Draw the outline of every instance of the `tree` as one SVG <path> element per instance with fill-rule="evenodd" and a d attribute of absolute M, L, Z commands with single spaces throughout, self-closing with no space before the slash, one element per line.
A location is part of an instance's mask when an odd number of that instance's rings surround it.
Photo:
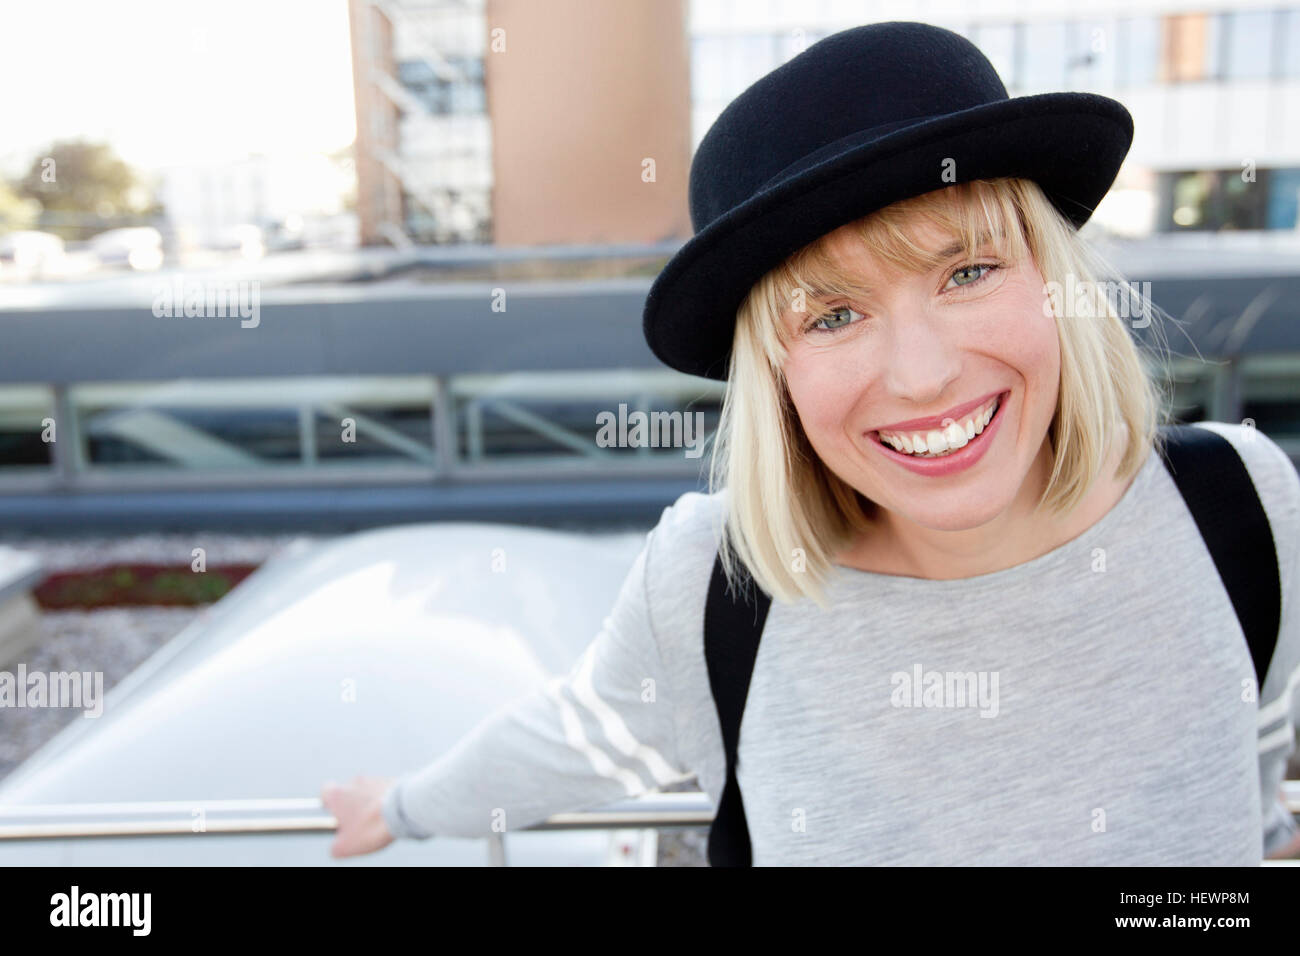
<path fill-rule="evenodd" d="M 106 144 L 75 140 L 56 142 L 41 156 L 37 156 L 26 174 L 17 184 L 18 195 L 40 201 L 47 228 L 67 238 L 79 238 L 85 231 L 82 226 L 88 226 L 92 232 L 107 225 L 103 220 L 114 220 L 140 212 L 132 206 L 131 194 L 137 185 L 136 175 Z"/>
<path fill-rule="evenodd" d="M 21 197 L 6 182 L 0 182 L 0 231 L 28 230 L 33 228 L 41 210 L 40 204 L 34 200 Z"/>

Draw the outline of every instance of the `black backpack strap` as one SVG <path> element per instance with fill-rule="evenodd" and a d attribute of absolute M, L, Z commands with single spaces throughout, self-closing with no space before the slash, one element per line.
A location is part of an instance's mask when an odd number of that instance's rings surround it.
<path fill-rule="evenodd" d="M 761 635 L 770 606 L 770 597 L 755 584 L 749 571 L 737 557 L 741 577 L 737 591 L 729 594 L 720 554 L 715 559 L 705 610 L 704 633 L 705 654 L 711 688 L 720 722 L 726 760 L 726 779 L 717 810 L 709 831 L 708 858 L 711 866 L 748 866 L 752 865 L 749 832 L 735 771 L 740 726 Z M 749 601 L 742 598 L 747 590 L 750 594 Z"/>
<path fill-rule="evenodd" d="M 1162 458 L 1195 521 L 1229 595 L 1251 653 L 1258 687 L 1262 688 L 1276 644 L 1280 622 L 1281 589 L 1274 541 L 1268 519 L 1248 470 L 1231 442 L 1213 431 L 1187 424 L 1160 426 L 1165 440 Z"/>

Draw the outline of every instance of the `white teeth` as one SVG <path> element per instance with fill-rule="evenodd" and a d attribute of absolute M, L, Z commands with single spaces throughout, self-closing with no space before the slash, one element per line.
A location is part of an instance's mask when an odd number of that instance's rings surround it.
<path fill-rule="evenodd" d="M 1000 397 L 995 397 L 982 412 L 977 412 L 965 421 L 951 423 L 943 429 L 930 430 L 925 433 L 878 433 L 881 441 L 900 452 L 924 457 L 937 457 L 959 449 L 972 440 L 983 431 L 999 407 Z"/>

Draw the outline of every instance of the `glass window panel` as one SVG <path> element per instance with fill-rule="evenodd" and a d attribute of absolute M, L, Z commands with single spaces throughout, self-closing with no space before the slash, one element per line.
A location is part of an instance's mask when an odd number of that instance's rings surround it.
<path fill-rule="evenodd" d="M 1266 221 L 1266 228 L 1291 230 L 1300 229 L 1300 168 L 1294 167 L 1269 171 L 1269 197 Z"/>
<path fill-rule="evenodd" d="M 1066 81 L 1065 73 L 1067 56 L 1066 37 L 1066 24 L 1061 21 L 1045 21 L 1024 24 L 1024 66 L 1023 86 L 1030 91 L 1051 91 L 1064 88 Z"/>
<path fill-rule="evenodd" d="M 1224 75 L 1224 58 L 1227 35 L 1227 14 L 1205 15 L 1204 50 L 1204 70 L 1200 77 L 1192 78 L 1221 79 Z"/>
<path fill-rule="evenodd" d="M 54 423 L 53 440 L 61 437 L 60 427 L 55 419 L 53 395 L 49 388 L 38 386 L 0 386 L 0 473 L 9 470 L 17 472 L 34 467 L 47 467 L 53 463 L 53 445 L 48 441 L 47 420 Z"/>
<path fill-rule="evenodd" d="M 422 460 L 429 460 L 426 450 L 431 444 L 431 426 L 430 411 L 427 406 L 345 409 L 331 416 L 318 413 L 314 416 L 316 455 L 321 460 L 387 460 L 416 458 Z M 351 427 L 344 425 L 344 418 L 351 418 L 355 424 Z"/>
<path fill-rule="evenodd" d="M 827 12 L 828 19 L 833 23 L 837 24 L 838 29 L 873 20 L 871 5 L 860 0 L 829 0 Z"/>
<path fill-rule="evenodd" d="M 168 470 L 213 472 L 274 467 L 291 468 L 358 459 L 385 459 L 394 464 L 430 464 L 434 461 L 431 416 L 432 384 L 428 378 L 387 377 L 327 379 L 265 379 L 240 382 L 193 380 L 171 382 L 78 386 L 70 391 L 84 441 L 84 458 L 88 467 L 149 466 Z"/>
<path fill-rule="evenodd" d="M 815 42 L 813 34 L 805 27 L 801 27 L 787 29 L 780 32 L 775 35 L 778 54 L 782 62 L 786 61 L 800 53 Z M 801 33 L 796 33 L 797 29 Z"/>
<path fill-rule="evenodd" d="M 759 33 L 734 38 L 730 60 L 731 72 L 729 79 L 729 98 L 734 99 L 755 81 L 780 64 L 779 36 L 772 33 Z"/>
<path fill-rule="evenodd" d="M 1243 181 L 1240 168 L 1192 171 L 1173 175 L 1168 182 L 1170 201 L 1170 221 L 1165 226 L 1174 230 L 1216 231 L 1221 230 L 1253 230 L 1265 228 L 1269 207 L 1271 170 L 1259 170 L 1255 182 Z"/>
<path fill-rule="evenodd" d="M 1121 86 L 1135 86 L 1148 85 L 1156 82 L 1161 56 L 1161 37 L 1158 19 L 1152 17 L 1121 18 L 1116 25 L 1116 58 L 1117 83 Z"/>
<path fill-rule="evenodd" d="M 1300 77 L 1300 6 L 1282 11 L 1279 27 L 1280 74 L 1285 77 Z"/>
<path fill-rule="evenodd" d="M 725 0 L 690 0 L 689 11 L 689 20 L 692 28 L 703 27 L 714 27 L 724 23 L 728 10 L 728 5 Z"/>
<path fill-rule="evenodd" d="M 1248 182 L 1242 179 L 1241 170 L 1224 171 L 1221 181 L 1223 193 L 1223 229 L 1263 229 L 1267 204 L 1268 174 L 1266 170 L 1258 170 L 1256 181 Z"/>
<path fill-rule="evenodd" d="M 1171 227 L 1176 230 L 1190 229 L 1194 230 L 1211 228 L 1211 199 L 1214 185 L 1212 172 L 1195 171 L 1190 173 L 1175 174 L 1172 184 Z"/>
<path fill-rule="evenodd" d="M 280 462 L 294 462 L 300 457 L 297 414 L 295 410 L 268 408 L 210 409 L 165 405 L 127 406 L 84 407 L 81 414 L 87 462 L 91 465 L 149 464 L 193 470 L 220 470 Z"/>
<path fill-rule="evenodd" d="M 1253 419 L 1256 428 L 1286 448 L 1295 448 L 1300 442 L 1300 394 L 1295 385 L 1300 376 L 1300 363 L 1278 356 L 1276 364 L 1287 363 L 1291 368 L 1264 369 L 1256 367 L 1261 364 L 1257 358 L 1244 371 L 1242 387 L 1243 395 L 1243 417 Z"/>
<path fill-rule="evenodd" d="M 574 373 L 556 372 L 495 376 L 458 376 L 452 380 L 451 387 L 459 459 L 469 466 L 519 462 L 591 465 L 596 468 L 658 460 L 698 464 L 707 452 L 704 443 L 717 427 L 722 391 L 654 373 Z M 635 431 L 638 418 L 644 418 L 642 431 Z"/>
<path fill-rule="evenodd" d="M 1171 378 L 1172 390 L 1171 398 L 1166 404 L 1173 418 L 1180 422 L 1195 422 L 1207 420 L 1213 395 L 1213 377 L 1202 369 L 1190 369 L 1186 367 L 1174 367 Z"/>
<path fill-rule="evenodd" d="M 1263 78 L 1272 75 L 1272 54 L 1276 28 L 1274 10 L 1260 11 L 1239 11 L 1226 15 L 1227 38 L 1224 71 L 1227 77 L 1237 79 Z"/>
<path fill-rule="evenodd" d="M 754 26 L 766 28 L 770 26 L 777 12 L 777 7 L 774 0 L 745 0 L 738 11 L 740 16 L 739 23 L 743 26 Z"/>
<path fill-rule="evenodd" d="M 829 12 L 827 0 L 778 0 L 775 9 L 782 23 L 819 23 L 827 21 Z"/>
<path fill-rule="evenodd" d="M 723 37 L 706 36 L 693 39 L 692 62 L 692 97 L 697 104 L 706 104 L 726 100 L 728 88 L 728 62 L 732 37 Z"/>
<path fill-rule="evenodd" d="M 1069 31 L 1070 50 L 1067 64 L 1070 88 L 1080 90 L 1099 90 L 1112 88 L 1116 82 L 1117 36 L 1116 22 L 1113 18 L 1076 21 L 1070 24 Z"/>
<path fill-rule="evenodd" d="M 1017 24 L 978 24 L 972 30 L 971 39 L 990 61 L 1005 85 L 1009 90 L 1022 84 L 1018 75 L 1016 50 L 1017 32 Z"/>

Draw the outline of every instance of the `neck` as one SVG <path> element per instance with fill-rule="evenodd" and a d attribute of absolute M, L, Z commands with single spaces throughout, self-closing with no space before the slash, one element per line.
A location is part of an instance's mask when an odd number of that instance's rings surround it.
<path fill-rule="evenodd" d="M 1017 566 L 1051 551 L 1080 534 L 1107 513 L 1122 496 L 1130 482 L 1114 478 L 1119 449 L 1082 503 L 1064 516 L 1044 508 L 1035 513 L 1035 505 L 1049 481 L 1053 449 L 1046 438 L 1012 504 L 993 519 L 977 527 L 959 531 L 934 530 L 915 523 L 900 514 L 879 507 L 870 518 L 870 530 L 842 553 L 838 562 L 859 570 L 937 580 L 972 577 Z"/>

